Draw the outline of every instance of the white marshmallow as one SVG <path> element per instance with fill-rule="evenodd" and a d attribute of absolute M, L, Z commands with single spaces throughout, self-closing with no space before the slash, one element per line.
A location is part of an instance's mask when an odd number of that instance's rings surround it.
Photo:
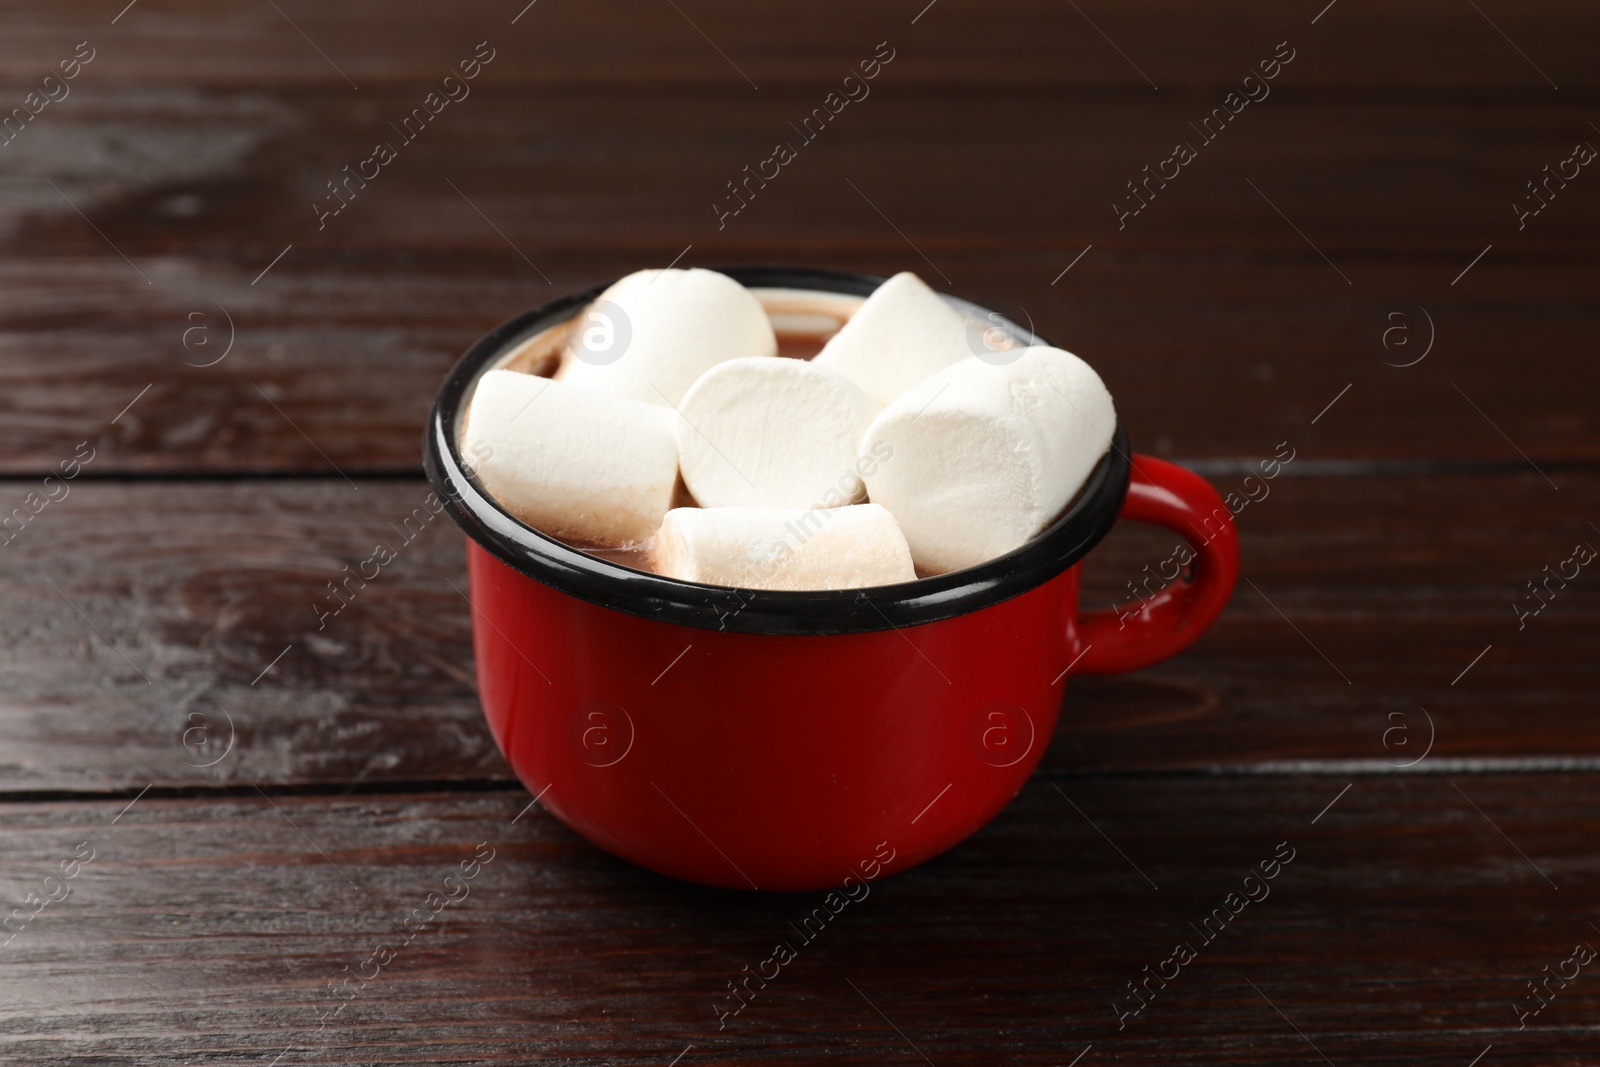
<path fill-rule="evenodd" d="M 718 363 L 732 358 L 776 355 L 778 342 L 760 302 L 739 283 L 717 272 L 697 268 L 640 271 L 620 279 L 575 318 L 559 380 L 657 405 L 675 405 L 700 375 Z"/>
<path fill-rule="evenodd" d="M 800 360 L 784 358 L 747 358 L 722 362 L 702 375 L 681 401 L 677 430 L 679 460 L 686 486 L 702 507 L 808 508 L 840 506 L 865 499 L 865 492 L 857 470 L 856 450 L 863 433 L 882 406 L 842 375 Z"/>
<path fill-rule="evenodd" d="M 858 588 L 912 581 L 916 577 L 907 543 L 892 514 L 877 505 L 865 504 L 826 509 L 678 508 L 667 513 L 654 543 L 654 561 L 658 573 L 681 580 L 751 589 L 802 590 Z"/>
<path fill-rule="evenodd" d="M 1013 362 L 998 366 L 973 355 L 907 391 L 876 418 L 863 439 L 861 455 L 869 499 L 888 508 L 900 523 L 918 567 L 935 574 L 968 567 L 1020 547 L 1058 517 L 1110 446 L 1117 419 L 1109 392 L 1090 365 L 1064 350 L 1041 346 L 1024 349 Z M 892 449 L 891 457 L 879 465 L 865 463 L 870 449 Z"/>
<path fill-rule="evenodd" d="M 671 506 L 678 472 L 672 410 L 515 371 L 493 370 L 483 375 L 476 386 L 463 436 L 463 452 L 476 466 L 477 476 L 496 501 L 521 520 L 551 536 L 588 544 L 625 545 L 650 538 Z"/>
<path fill-rule="evenodd" d="M 958 361 L 974 354 L 969 346 L 966 319 L 913 273 L 901 272 L 880 285 L 814 359 L 815 363 L 849 377 L 884 405 L 890 403 L 904 391 Z"/>

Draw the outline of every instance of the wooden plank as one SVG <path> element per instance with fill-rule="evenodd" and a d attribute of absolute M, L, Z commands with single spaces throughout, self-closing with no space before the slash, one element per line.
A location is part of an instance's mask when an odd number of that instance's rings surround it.
<path fill-rule="evenodd" d="M 197 0 L 138 0 L 137 6 L 111 1 L 89 14 L 37 4 L 0 46 L 0 72 L 12 80 L 33 82 L 87 35 L 100 50 L 91 72 L 131 85 L 328 88 L 351 93 L 439 74 L 485 37 L 507 53 L 517 82 L 549 86 L 712 86 L 731 95 L 780 84 L 838 77 L 859 57 L 857 49 L 887 37 L 918 53 L 917 80 L 944 85 L 996 81 L 1028 85 L 1113 86 L 1150 93 L 1151 79 L 1165 90 L 1179 83 L 1243 76 L 1272 44 L 1286 37 L 1325 60 L 1318 82 L 1423 90 L 1466 85 L 1499 91 L 1553 92 L 1541 69 L 1569 92 L 1595 83 L 1584 45 L 1600 27 L 1593 8 L 1573 0 L 1485 10 L 1495 19 L 1442 0 L 1378 6 L 1307 4 L 1292 9 L 1258 0 L 1211 11 L 1172 1 L 1081 5 L 1081 12 L 1042 0 L 1010 0 L 978 6 L 898 2 L 787 4 L 758 19 L 739 3 L 696 0 L 673 9 L 647 0 L 599 5 L 530 4 L 525 0 L 473 0 L 437 8 L 407 7 L 402 17 L 377 0 L 321 8 L 303 1 L 220 9 Z"/>
<path fill-rule="evenodd" d="M 1072 719 L 1072 693 L 1052 756 L 1071 766 L 1114 767 L 1134 749 L 1142 766 L 1321 764 L 1350 761 L 1369 767 L 1448 769 L 1456 760 L 1584 762 L 1596 749 L 1576 726 L 1600 677 L 1600 667 L 1584 649 L 1600 636 L 1596 585 L 1579 576 L 1569 584 L 1542 584 L 1582 543 L 1600 548 L 1600 534 L 1584 516 L 1594 506 L 1596 484 L 1588 474 L 1560 473 L 1560 492 L 1532 470 L 1510 478 L 1478 475 L 1377 479 L 1279 479 L 1268 498 L 1241 511 L 1243 578 L 1221 622 L 1186 655 L 1140 675 L 1081 681 L 1087 706 L 1081 719 Z M 1175 542 L 1147 540 L 1139 552 L 1108 544 L 1104 566 L 1092 557 L 1090 603 L 1128 602 L 1125 583 L 1161 569 Z M 1215 479 L 1239 492 L 1236 476 Z"/>
<path fill-rule="evenodd" d="M 1600 887 L 1593 852 L 1600 779 L 1593 775 L 1432 777 L 1103 777 L 1035 779 L 1008 809 L 969 842 L 917 870 L 877 881 L 807 941 L 791 926 L 820 905 L 822 894 L 774 895 L 707 890 L 662 879 L 602 855 L 535 808 L 513 825 L 526 794 L 157 799 L 8 805 L 3 840 L 11 900 L 64 884 L 43 882 L 79 849 L 94 856 L 10 941 L 2 1042 L 9 1061 L 49 1066 L 137 1056 L 141 1063 L 605 1063 L 926 1061 L 943 1065 L 997 1063 L 1275 1064 L 1320 1062 L 1462 1067 L 1491 1047 L 1494 1064 L 1578 1062 L 1591 1050 L 1600 989 L 1584 969 L 1519 1031 L 1516 1004 L 1532 1005 L 1526 983 L 1562 968 L 1576 944 L 1598 942 L 1586 903 Z M 437 891 L 482 842 L 493 851 L 459 899 L 407 940 L 396 924 Z M 760 968 L 780 941 L 799 945 L 794 959 L 718 1031 L 728 983 Z M 1126 985 L 1162 967 L 1180 942 L 1197 953 L 1137 1015 L 1118 1021 L 1136 1003 Z M 1258 896 L 1205 941 L 1198 924 L 1244 888 Z M 1245 877 L 1275 855 L 1292 858 L 1265 884 Z M 394 953 L 379 970 L 369 961 L 384 944 Z"/>
<path fill-rule="evenodd" d="M 1199 459 L 1269 456 L 1287 438 L 1316 460 L 1367 463 L 1444 460 L 1521 464 L 1523 453 L 1542 465 L 1600 461 L 1600 438 L 1591 397 L 1597 376 L 1586 345 L 1600 323 L 1592 300 L 1420 298 L 1437 329 L 1436 349 L 1413 368 L 1384 366 L 1410 356 L 1371 347 L 1367 335 L 1385 303 L 1328 291 L 1323 263 L 1209 269 L 1173 259 L 1164 267 L 1098 248 L 1053 289 L 1048 281 L 1071 257 L 1024 265 L 943 259 L 968 265 L 957 288 L 1025 320 L 1095 364 L 1111 388 L 1136 450 Z M 447 368 L 477 336 L 550 292 L 484 264 L 405 269 L 329 264 L 283 272 L 266 304 L 199 297 L 147 309 L 124 301 L 118 265 L 36 261 L 0 271 L 17 276 L 0 348 L 0 469 L 12 474 L 44 474 L 87 440 L 97 451 L 89 476 L 116 472 L 417 473 L 425 413 Z M 882 273 L 917 265 L 894 253 L 793 257 Z M 1513 287 L 1572 284 L 1572 271 L 1528 263 L 1500 273 Z M 621 274 L 641 259 L 573 265 L 571 288 Z M 235 317 L 235 349 L 215 366 L 199 366 L 220 356 L 230 334 L 219 305 Z M 1425 324 L 1412 312 L 1409 336 L 1424 344 Z M 1406 270 L 1385 271 L 1400 292 Z M 1269 273 L 1270 289 L 1251 288 Z"/>
<path fill-rule="evenodd" d="M 1235 115 L 1220 133 L 1196 128 L 1228 90 L 1127 97 L 988 86 L 952 93 L 895 83 L 892 64 L 874 81 L 871 96 L 801 130 L 828 86 L 722 100 L 695 93 L 611 91 L 570 99 L 488 81 L 419 128 L 399 129 L 427 89 L 365 94 L 82 90 L 38 118 L 14 141 L 0 223 L 28 256 L 97 256 L 125 271 L 131 284 L 180 289 L 250 283 L 288 242 L 297 249 L 271 277 L 369 252 L 478 253 L 531 285 L 545 280 L 506 244 L 507 237 L 551 278 L 549 260 L 608 252 L 674 256 L 690 241 L 707 257 L 888 250 L 914 257 L 896 227 L 933 259 L 978 248 L 997 258 L 1049 252 L 1047 281 L 1089 240 L 1109 249 L 1310 258 L 1333 285 L 1341 280 L 1306 242 L 1307 237 L 1365 290 L 1387 259 L 1439 259 L 1437 287 L 1425 274 L 1408 283 L 1441 294 L 1487 241 L 1505 256 L 1560 254 L 1576 267 L 1595 238 L 1600 212 L 1577 163 L 1540 193 L 1551 202 L 1520 229 L 1513 202 L 1539 207 L 1527 186 L 1596 136 L 1581 102 L 1495 98 L 1441 104 L 1299 88 L 1286 66 L 1269 97 Z M 1194 150 L 1194 161 L 1149 178 L 1181 141 Z M 795 158 L 751 179 L 782 142 Z M 188 257 L 230 262 L 234 270 L 212 278 L 213 264 L 186 265 Z M 380 142 L 395 151 L 392 162 L 365 164 Z M 139 277 L 105 241 L 106 237 L 144 272 Z M 270 289 L 236 295 L 267 300 Z"/>
<path fill-rule="evenodd" d="M 71 483 L 68 498 L 45 506 L 0 553 L 0 578 L 10 610 L 0 617 L 0 731 L 6 738 L 0 788 L 8 792 L 92 791 L 267 782 L 296 785 L 504 780 L 508 775 L 481 720 L 473 689 L 461 535 L 442 517 L 407 544 L 398 530 L 428 492 L 420 481 L 314 481 Z M 1454 761 L 1600 758 L 1590 695 L 1600 683 L 1591 649 L 1600 631 L 1595 577 L 1586 568 L 1521 630 L 1513 602 L 1535 605 L 1525 585 L 1568 558 L 1577 542 L 1600 543 L 1584 516 L 1595 512 L 1596 475 L 1558 470 L 1559 492 L 1536 474 L 1357 478 L 1300 477 L 1301 455 L 1240 516 L 1245 578 L 1221 621 L 1192 651 L 1156 669 L 1120 679 L 1074 679 L 1048 765 L 1062 769 L 1181 769 L 1359 761 L 1373 767 L 1410 761 L 1426 746 L 1425 708 L 1437 735 L 1424 771 Z M 1171 537 L 1117 533 L 1090 561 L 1088 604 L 1108 607 L 1171 555 Z M 395 546 L 399 557 L 320 631 L 316 606 L 345 566 L 369 557 L 378 540 Z M 230 716 L 237 741 L 227 761 L 201 768 L 219 751 Z M 186 730 L 207 725 L 212 747 L 184 747 Z M 23 503 L 31 483 L 6 481 L 6 502 Z M 1215 476 L 1225 492 L 1241 489 L 1239 473 Z"/>
<path fill-rule="evenodd" d="M 444 518 L 404 526 L 429 493 L 424 482 L 349 484 L 336 478 L 325 483 L 248 482 L 147 485 L 77 483 L 64 501 L 47 505 L 4 550 L 6 584 L 31 610 L 9 615 L 6 695 L 8 775 L 48 790 L 110 779 L 137 788 L 156 781 L 341 781 L 478 778 L 505 772 L 473 699 L 468 606 L 449 583 L 466 590 L 460 532 Z M 319 630 L 315 605 L 331 596 L 327 585 L 370 554 L 378 538 L 395 547 L 400 557 L 341 615 Z M 201 767 L 226 748 L 227 736 L 244 762 Z M 49 666 L 35 658 L 53 647 L 67 660 Z M 196 726 L 212 731 L 208 749 L 201 734 L 183 735 Z M 113 762 L 103 757 L 109 743 L 123 754 Z"/>

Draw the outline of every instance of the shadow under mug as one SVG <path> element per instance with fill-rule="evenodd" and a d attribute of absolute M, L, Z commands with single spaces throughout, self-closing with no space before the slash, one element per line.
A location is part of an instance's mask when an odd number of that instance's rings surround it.
<path fill-rule="evenodd" d="M 897 585 L 838 591 L 738 590 L 679 581 L 599 559 L 537 532 L 511 516 L 483 490 L 459 451 L 461 421 L 477 379 L 522 340 L 578 314 L 603 286 L 526 311 L 477 342 L 453 368 L 435 400 L 423 441 L 427 475 L 452 518 L 466 531 L 476 668 L 481 702 L 496 742 L 523 783 L 561 821 L 601 848 L 654 871 L 686 880 L 736 889 L 793 890 L 835 887 L 908 868 L 959 843 L 996 815 L 1025 785 L 1054 731 L 1068 675 L 1132 671 L 1173 655 L 1192 643 L 1221 612 L 1236 581 L 1239 544 L 1230 513 L 1215 489 L 1199 475 L 1153 457 L 1129 454 L 1122 427 L 1074 502 L 1049 528 L 1015 551 L 968 569 Z M 1169 584 L 1130 615 L 1079 611 L 1080 561 L 1120 518 L 1166 527 L 1186 539 L 1194 553 L 1191 577 Z M 748 287 L 868 295 L 884 279 L 860 274 L 801 268 L 738 267 L 721 270 Z M 1028 344 L 1048 341 L 977 305 L 946 298 Z"/>

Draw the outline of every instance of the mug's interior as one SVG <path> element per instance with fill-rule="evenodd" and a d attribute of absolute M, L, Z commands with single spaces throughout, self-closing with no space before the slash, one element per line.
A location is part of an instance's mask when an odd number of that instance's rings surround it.
<path fill-rule="evenodd" d="M 975 566 L 899 584 L 861 589 L 800 591 L 735 589 L 672 579 L 566 544 L 517 520 L 487 493 L 462 458 L 459 442 L 470 399 L 482 374 L 522 359 L 533 367 L 558 334 L 607 287 L 603 285 L 550 302 L 516 317 L 478 341 L 454 367 L 437 396 L 424 441 L 424 467 L 454 520 L 480 545 L 526 576 L 594 603 L 683 625 L 754 633 L 811 634 L 867 632 L 929 623 L 989 606 L 1043 584 L 1081 559 L 1111 529 L 1126 493 L 1130 467 L 1124 430 L 1119 421 L 1110 446 L 1077 496 L 1052 525 L 1018 549 Z M 771 313 L 796 314 L 798 305 L 828 298 L 837 316 L 855 307 L 884 281 L 882 277 L 812 268 L 728 267 L 717 269 L 750 289 Z M 970 320 L 1001 331 L 1019 345 L 1050 344 L 1043 336 L 980 304 L 941 294 Z"/>

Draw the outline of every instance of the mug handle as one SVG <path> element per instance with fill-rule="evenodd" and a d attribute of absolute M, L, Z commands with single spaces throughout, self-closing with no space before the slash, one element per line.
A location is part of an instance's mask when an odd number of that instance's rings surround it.
<path fill-rule="evenodd" d="M 1154 457 L 1134 453 L 1129 488 L 1118 519 L 1154 524 L 1181 534 L 1194 553 L 1192 578 L 1178 578 L 1130 612 L 1096 611 L 1081 613 L 1073 655 L 1082 661 L 1073 673 L 1110 674 L 1142 669 L 1178 653 L 1194 642 L 1220 614 L 1235 587 L 1238 571 L 1238 536 L 1231 512 L 1215 488 L 1197 473 Z"/>

